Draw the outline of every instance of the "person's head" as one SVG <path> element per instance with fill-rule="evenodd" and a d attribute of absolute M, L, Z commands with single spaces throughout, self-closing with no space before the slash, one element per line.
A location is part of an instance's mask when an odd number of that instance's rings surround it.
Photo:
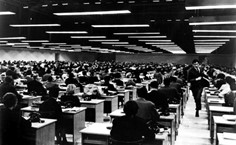
<path fill-rule="evenodd" d="M 3 103 L 5 107 L 9 109 L 13 109 L 17 106 L 18 100 L 15 94 L 13 93 L 9 93 L 11 92 L 7 93 L 3 96 Z"/>
<path fill-rule="evenodd" d="M 109 83 L 110 79 L 110 76 L 105 76 L 104 79 L 105 82 L 108 83 Z"/>
<path fill-rule="evenodd" d="M 152 81 L 150 84 L 151 89 L 152 88 L 156 88 L 157 89 L 159 84 L 158 83 L 157 81 Z"/>
<path fill-rule="evenodd" d="M 76 85 L 74 84 L 68 84 L 67 86 L 66 93 L 74 94 L 76 87 Z"/>
<path fill-rule="evenodd" d="M 220 72 L 217 76 L 218 79 L 225 79 L 225 74 L 221 73 Z"/>
<path fill-rule="evenodd" d="M 4 83 L 14 84 L 14 82 L 12 78 L 13 77 L 6 76 L 4 81 L 6 82 Z"/>
<path fill-rule="evenodd" d="M 199 66 L 199 60 L 198 59 L 194 59 L 192 62 L 192 64 L 194 68 L 198 68 Z"/>
<path fill-rule="evenodd" d="M 144 87 L 138 88 L 137 89 L 137 96 L 140 98 L 146 98 L 147 94 L 147 90 L 146 87 L 142 86 Z"/>
<path fill-rule="evenodd" d="M 74 74 L 73 73 L 69 73 L 69 78 L 74 78 Z"/>
<path fill-rule="evenodd" d="M 53 81 L 53 77 L 51 76 L 48 77 L 48 82 L 52 82 Z"/>
<path fill-rule="evenodd" d="M 169 86 L 170 84 L 170 78 L 165 78 L 164 80 L 164 84 L 165 86 Z"/>
<path fill-rule="evenodd" d="M 56 98 L 59 96 L 59 89 L 60 91 L 59 87 L 55 86 L 53 88 L 52 86 L 49 90 L 49 97 Z"/>
<path fill-rule="evenodd" d="M 123 110 L 127 117 L 128 116 L 135 116 L 136 115 L 139 108 L 136 102 L 131 100 L 131 101 L 126 102 L 124 106 Z"/>
<path fill-rule="evenodd" d="M 177 81 L 177 77 L 173 76 L 171 76 L 170 79 L 171 82 L 176 82 Z"/>

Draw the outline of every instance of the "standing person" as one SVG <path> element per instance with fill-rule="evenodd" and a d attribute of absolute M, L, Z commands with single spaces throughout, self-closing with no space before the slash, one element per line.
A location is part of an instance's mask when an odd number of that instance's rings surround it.
<path fill-rule="evenodd" d="M 201 110 L 201 95 L 203 88 L 203 87 L 201 83 L 202 76 L 199 63 L 199 60 L 195 59 L 192 62 L 192 67 L 189 69 L 188 74 L 188 80 L 190 83 L 191 84 L 190 89 L 192 92 L 195 102 L 196 106 L 196 110 L 195 117 L 199 117 L 199 110 Z"/>

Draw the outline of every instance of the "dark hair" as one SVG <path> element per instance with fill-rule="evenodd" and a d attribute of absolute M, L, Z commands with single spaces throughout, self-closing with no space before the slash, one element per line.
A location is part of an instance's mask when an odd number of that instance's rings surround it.
<path fill-rule="evenodd" d="M 54 77 L 50 76 L 48 78 L 48 82 L 52 82 L 53 78 Z"/>
<path fill-rule="evenodd" d="M 150 83 L 150 87 L 153 88 L 158 88 L 158 84 L 159 85 L 157 81 L 153 81 Z"/>
<path fill-rule="evenodd" d="M 147 90 L 145 86 L 144 86 L 140 88 L 137 88 L 137 96 L 142 98 L 146 98 L 147 94 Z"/>
<path fill-rule="evenodd" d="M 9 83 L 13 82 L 13 80 L 10 76 L 6 76 L 5 81 L 5 82 Z"/>
<path fill-rule="evenodd" d="M 9 93 L 6 93 L 3 97 L 3 103 L 7 109 L 8 108 L 13 107 L 17 104 L 18 100 L 15 94 L 13 93 L 7 92 Z"/>
<path fill-rule="evenodd" d="M 192 61 L 192 65 L 193 64 L 197 62 L 199 63 L 199 60 L 197 59 L 195 59 Z"/>
<path fill-rule="evenodd" d="M 49 90 L 49 97 L 57 98 L 59 94 L 59 90 L 60 90 L 58 86 L 53 86 L 55 87 L 51 87 Z"/>
<path fill-rule="evenodd" d="M 169 86 L 170 84 L 170 78 L 165 78 L 164 80 L 164 84 L 165 86 Z"/>
<path fill-rule="evenodd" d="M 217 76 L 217 78 L 221 79 L 225 79 L 225 74 L 221 73 L 220 72 Z"/>
<path fill-rule="evenodd" d="M 126 102 L 124 106 L 123 110 L 127 117 L 128 116 L 136 115 L 139 108 L 136 102 L 131 100 L 131 101 Z"/>
<path fill-rule="evenodd" d="M 171 76 L 170 79 L 171 82 L 176 82 L 177 81 L 177 77 Z"/>

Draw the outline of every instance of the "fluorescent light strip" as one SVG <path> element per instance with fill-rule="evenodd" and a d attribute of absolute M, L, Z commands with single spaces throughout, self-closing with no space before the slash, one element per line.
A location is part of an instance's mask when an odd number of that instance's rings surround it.
<path fill-rule="evenodd" d="M 0 15 L 15 15 L 15 13 L 14 12 L 6 11 L 0 11 Z"/>
<path fill-rule="evenodd" d="M 26 39 L 26 37 L 2 37 L 4 38 L 0 38 L 0 40 L 9 40 L 22 39 Z"/>
<path fill-rule="evenodd" d="M 166 36 L 128 36 L 128 38 L 166 38 Z"/>
<path fill-rule="evenodd" d="M 59 24 L 12 24 L 9 26 L 14 27 L 53 27 L 62 26 Z"/>
<path fill-rule="evenodd" d="M 54 15 L 61 16 L 72 16 L 87 15 L 103 15 L 118 14 L 127 14 L 132 13 L 128 10 L 115 10 L 113 11 L 102 11 L 86 12 L 74 12 L 58 13 L 53 13 Z"/>
<path fill-rule="evenodd" d="M 124 28 L 129 27 L 149 27 L 149 25 L 147 24 L 131 24 L 133 25 L 128 24 L 126 25 L 92 25 L 92 27 L 97 28 L 112 28 L 116 27 L 114 28 L 119 27 L 126 27 Z"/>
<path fill-rule="evenodd" d="M 41 43 L 44 45 L 66 45 L 66 43 Z"/>
<path fill-rule="evenodd" d="M 8 41 L 0 41 L 0 43 L 8 43 Z"/>
<path fill-rule="evenodd" d="M 6 43 L 9 45 L 28 45 L 30 43 Z"/>
<path fill-rule="evenodd" d="M 193 30 L 193 32 L 214 32 L 227 33 L 236 33 L 236 30 Z"/>
<path fill-rule="evenodd" d="M 102 42 L 102 44 L 115 44 L 113 45 L 118 44 L 130 44 L 127 42 Z"/>
<path fill-rule="evenodd" d="M 211 5 L 207 6 L 189 6 L 185 7 L 187 11 L 188 10 L 198 10 L 213 9 L 235 9 L 236 7 L 236 5 Z"/>
<path fill-rule="evenodd" d="M 144 40 L 141 39 L 137 41 L 144 42 L 171 42 L 171 40 L 154 40 L 142 39 Z"/>
<path fill-rule="evenodd" d="M 196 42 L 221 42 L 230 41 L 230 39 L 208 39 L 204 40 L 193 40 Z"/>
<path fill-rule="evenodd" d="M 88 38 L 106 38 L 106 36 L 71 36 L 71 38 L 81 39 Z"/>
<path fill-rule="evenodd" d="M 151 46 L 160 47 L 179 47 L 176 45 L 153 45 Z"/>
<path fill-rule="evenodd" d="M 236 38 L 236 36 L 216 36 L 204 35 L 206 36 L 202 35 L 204 36 L 198 35 L 200 36 L 194 36 L 194 38 Z"/>
<path fill-rule="evenodd" d="M 155 45 L 164 45 L 175 44 L 172 42 L 168 42 L 166 43 L 146 43 L 144 44 Z"/>
<path fill-rule="evenodd" d="M 138 45 L 112 45 L 115 47 L 136 47 Z"/>
<path fill-rule="evenodd" d="M 140 35 L 138 34 L 143 35 L 157 35 L 161 33 L 157 32 L 139 32 L 137 33 L 112 33 L 115 35 Z"/>
<path fill-rule="evenodd" d="M 51 34 L 87 34 L 87 32 L 85 31 L 46 31 L 46 33 Z"/>
<path fill-rule="evenodd" d="M 215 45 L 219 44 L 223 45 L 221 44 L 225 44 L 225 42 L 211 42 L 213 43 L 209 42 L 195 42 L 195 46 L 197 44 L 203 44 L 204 45 L 209 44 L 207 45 L 211 44 Z"/>
<path fill-rule="evenodd" d="M 96 40 L 88 40 L 91 42 L 98 42 L 111 41 L 120 41 L 117 39 L 98 39 Z"/>
<path fill-rule="evenodd" d="M 190 25 L 221 25 L 232 24 L 236 24 L 236 21 L 223 21 L 219 22 L 194 22 L 188 24 Z"/>
<path fill-rule="evenodd" d="M 23 40 L 20 42 L 31 43 L 38 43 L 49 42 L 49 40 Z"/>

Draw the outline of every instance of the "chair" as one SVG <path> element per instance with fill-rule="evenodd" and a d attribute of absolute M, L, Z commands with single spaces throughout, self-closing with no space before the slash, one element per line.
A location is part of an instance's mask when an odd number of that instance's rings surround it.
<path fill-rule="evenodd" d="M 109 143 L 110 141 L 110 145 L 142 145 L 143 141 L 143 139 L 135 141 L 121 141 L 111 138 L 110 139 Z"/>

